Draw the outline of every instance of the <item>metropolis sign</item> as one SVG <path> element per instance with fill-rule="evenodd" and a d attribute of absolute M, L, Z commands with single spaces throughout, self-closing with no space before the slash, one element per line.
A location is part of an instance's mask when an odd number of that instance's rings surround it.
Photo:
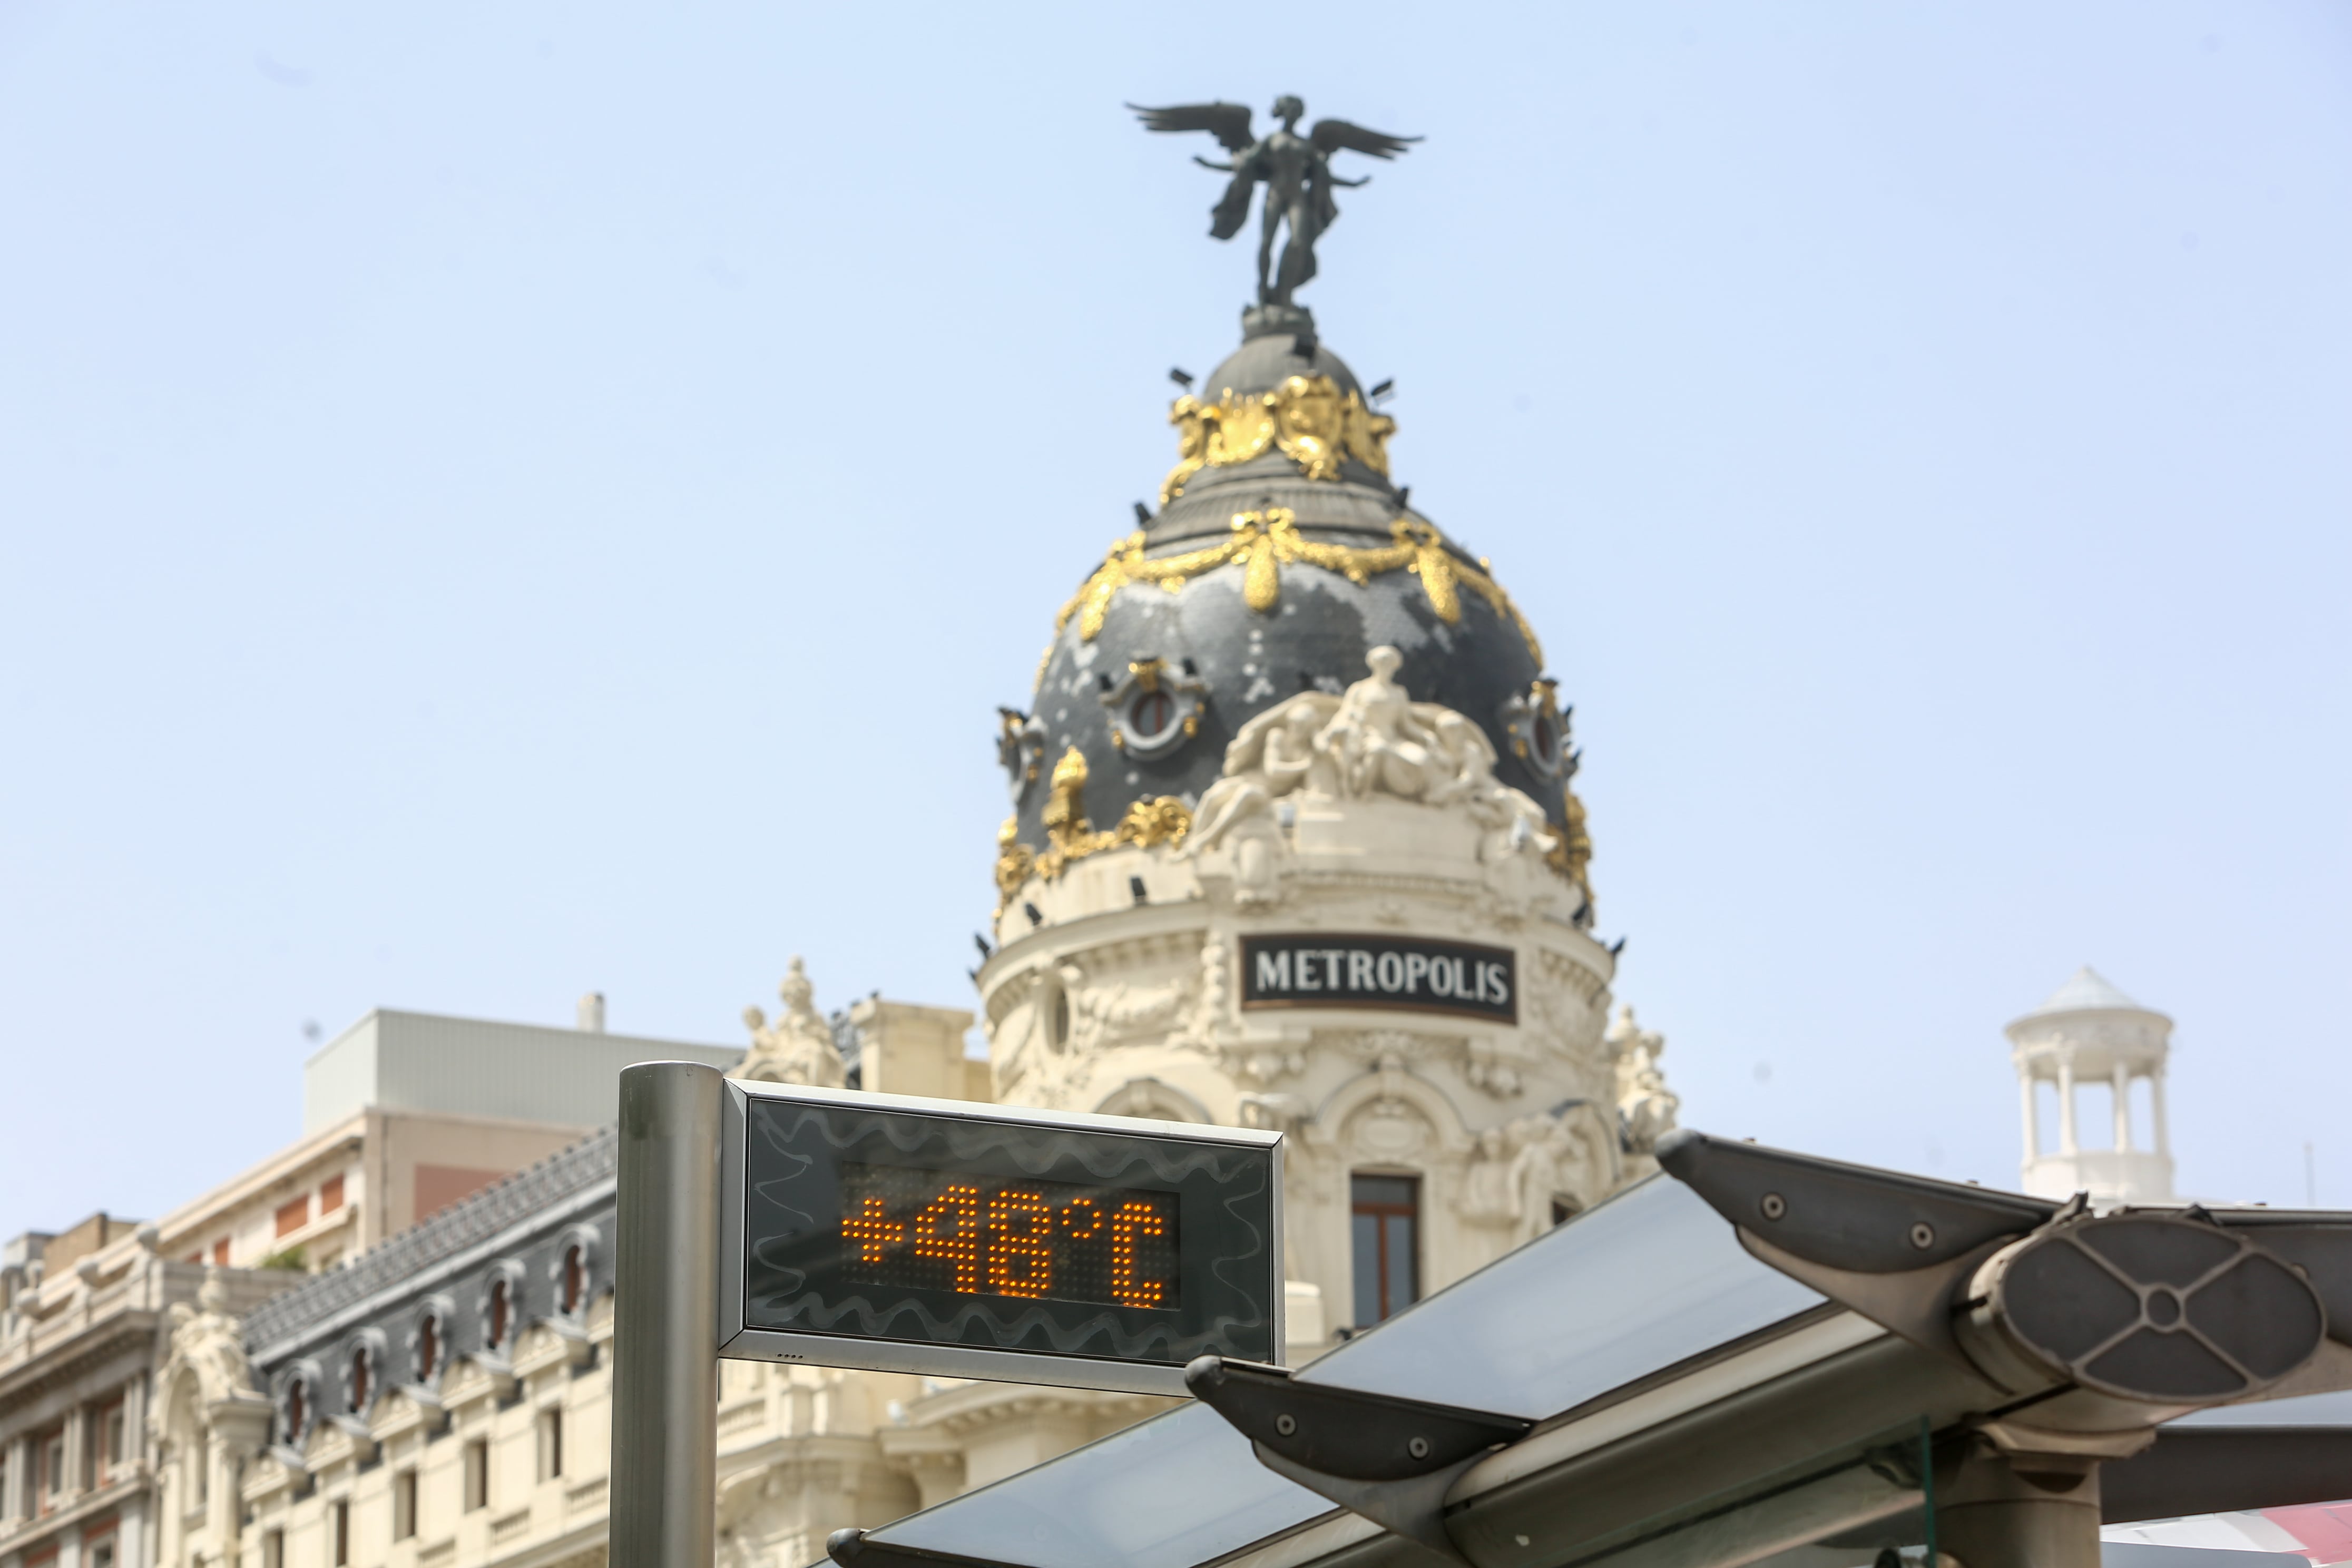
<path fill-rule="evenodd" d="M 1517 1022 L 1515 954 L 1510 949 L 1395 935 L 1307 932 L 1241 936 L 1242 1005 L 1244 1009 L 1306 1006 L 1396 1009 L 1452 1014 L 1514 1025 Z"/>
<path fill-rule="evenodd" d="M 1203 1352 L 1271 1363 L 1282 1355 L 1281 1142 L 1276 1133 L 728 1080 L 723 1109 L 719 1351 L 724 1356 L 1181 1394 L 1184 1364 Z"/>

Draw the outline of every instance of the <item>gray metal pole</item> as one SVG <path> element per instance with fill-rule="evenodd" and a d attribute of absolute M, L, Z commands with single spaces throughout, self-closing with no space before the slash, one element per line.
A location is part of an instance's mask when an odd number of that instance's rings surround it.
<path fill-rule="evenodd" d="M 620 1076 L 609 1561 L 614 1568 L 712 1568 L 715 1549 L 718 1270 L 722 1078 L 719 1070 L 697 1063 L 660 1062 L 629 1066 Z"/>
<path fill-rule="evenodd" d="M 1938 1546 L 1969 1568 L 2098 1568 L 2101 1559 L 2099 1479 L 2096 1463 L 2079 1458 L 2003 1456 L 1979 1439 L 1964 1457 L 1948 1489 L 1939 1483 L 1936 1494 Z"/>

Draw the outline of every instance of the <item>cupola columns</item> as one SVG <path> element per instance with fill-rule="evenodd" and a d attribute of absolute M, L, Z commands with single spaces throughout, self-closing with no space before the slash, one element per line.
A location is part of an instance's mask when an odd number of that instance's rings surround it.
<path fill-rule="evenodd" d="M 2172 1020 L 2137 1003 L 2085 966 L 2039 1007 L 2006 1026 L 2020 1085 L 2023 1140 L 2022 1186 L 2033 1194 L 2060 1199 L 2084 1190 L 2100 1205 L 2170 1201 L 2173 1194 L 2164 1084 Z M 2078 1111 L 2079 1094 L 2096 1086 L 2106 1088 L 2112 1099 L 2110 1141 L 2106 1147 L 2084 1147 Z M 2059 1117 L 2054 1149 L 2044 1153 L 2040 1089 L 2044 1083 L 2053 1085 Z M 2144 1141 L 2135 1135 L 2133 1100 L 2137 1083 L 2148 1084 Z"/>

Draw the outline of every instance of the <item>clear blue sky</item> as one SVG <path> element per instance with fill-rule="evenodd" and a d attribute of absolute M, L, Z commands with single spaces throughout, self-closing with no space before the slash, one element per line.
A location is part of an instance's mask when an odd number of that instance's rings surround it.
<path fill-rule="evenodd" d="M 2179 1020 L 2173 1107 L 2186 1189 L 2299 1202 L 2310 1139 L 2323 1200 L 2352 1205 L 2346 767 L 2352 673 L 2352 11 L 2338 4 L 1355 6 L 1331 13 L 1138 6 L 0 5 L 0 1233 L 171 1206 L 294 1136 L 306 1020 L 334 1033 L 374 1005 L 556 1023 L 601 987 L 615 1030 L 727 1042 L 801 952 L 828 1007 L 866 992 L 960 1005 L 1003 805 L 993 707 L 1022 703 L 1053 613 L 1172 461 L 1165 368 L 1207 369 L 1234 342 L 1250 257 L 1204 237 L 1216 183 L 1119 103 L 1276 96 L 1428 141 L 1351 195 L 1305 299 L 1365 379 L 1397 378 L 1397 474 L 1440 524 L 1497 563 L 1577 705 L 1603 935 L 1629 935 L 1619 990 L 1658 1028 L 1692 1124 L 1952 1176 L 2015 1180 L 2016 1101 L 2000 1027 L 2086 962 Z"/>

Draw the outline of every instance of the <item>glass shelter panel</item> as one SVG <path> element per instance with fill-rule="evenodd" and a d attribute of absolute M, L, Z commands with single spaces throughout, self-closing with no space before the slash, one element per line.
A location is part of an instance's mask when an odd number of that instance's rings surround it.
<path fill-rule="evenodd" d="M 1195 1403 L 948 1503 L 878 1529 L 871 1538 L 878 1544 L 916 1548 L 1042 1568 L 1192 1568 L 1329 1512 L 1333 1505 L 1273 1473 L 1256 1460 L 1247 1441 L 1212 1409 Z"/>
<path fill-rule="evenodd" d="M 1302 1371 L 1301 1379 L 1425 1401 L 1540 1419 L 1818 1306 L 1824 1299 L 1746 1254 L 1730 1227 L 1683 1184 L 1660 1176 L 1635 1186 L 1447 1289 L 1370 1334 L 1350 1341 Z"/>

